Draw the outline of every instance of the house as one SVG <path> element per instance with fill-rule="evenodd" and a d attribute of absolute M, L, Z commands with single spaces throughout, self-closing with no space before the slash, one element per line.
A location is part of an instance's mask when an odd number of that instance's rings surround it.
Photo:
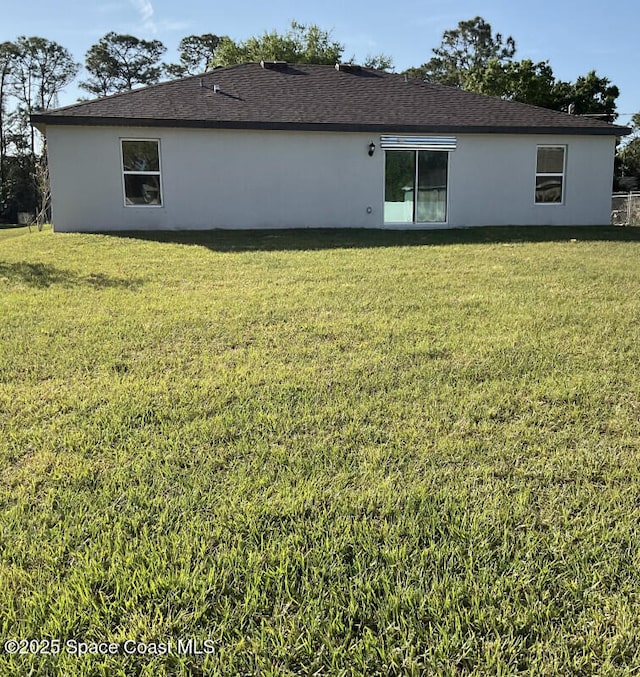
<path fill-rule="evenodd" d="M 46 134 L 49 154 L 53 223 L 56 231 L 83 231 L 244 228 L 334 227 L 444 228 L 489 225 L 580 225 L 609 223 L 615 140 L 630 130 L 597 120 L 498 99 L 349 64 L 333 66 L 263 62 L 238 65 L 33 115 L 31 122 Z"/>

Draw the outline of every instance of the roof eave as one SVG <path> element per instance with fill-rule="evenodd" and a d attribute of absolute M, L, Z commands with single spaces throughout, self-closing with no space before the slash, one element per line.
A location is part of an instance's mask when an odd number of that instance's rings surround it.
<path fill-rule="evenodd" d="M 117 117 L 50 115 L 44 113 L 31 115 L 31 123 L 42 132 L 48 125 L 71 126 L 104 126 L 182 128 L 245 130 L 353 132 L 388 133 L 463 133 L 472 134 L 495 133 L 555 135 L 604 135 L 623 136 L 631 133 L 631 128 L 618 126 L 570 127 L 546 126 L 465 125 L 413 125 L 390 123 L 317 123 L 282 121 L 242 121 L 171 119 Z"/>

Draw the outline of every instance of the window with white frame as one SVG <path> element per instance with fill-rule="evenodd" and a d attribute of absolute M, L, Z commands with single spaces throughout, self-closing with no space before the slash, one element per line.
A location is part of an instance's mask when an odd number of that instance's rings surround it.
<path fill-rule="evenodd" d="M 566 146 L 554 145 L 537 145 L 536 171 L 535 204 L 562 204 L 564 200 L 564 185 L 566 161 Z"/>
<path fill-rule="evenodd" d="M 159 139 L 121 139 L 124 198 L 125 206 L 162 206 Z"/>

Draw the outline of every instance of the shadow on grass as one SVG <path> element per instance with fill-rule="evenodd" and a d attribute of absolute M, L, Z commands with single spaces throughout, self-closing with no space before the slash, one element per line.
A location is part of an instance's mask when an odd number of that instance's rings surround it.
<path fill-rule="evenodd" d="M 342 248 L 358 248 L 496 243 L 537 242 L 566 242 L 570 240 L 593 241 L 627 241 L 640 242 L 640 228 L 610 226 L 566 227 L 488 227 L 461 229 L 410 231 L 374 229 L 315 229 L 259 230 L 157 231 L 128 231 L 104 233 L 109 236 L 161 242 L 203 246 L 215 251 L 227 252 L 295 250 L 316 250 Z"/>
<path fill-rule="evenodd" d="M 134 290 L 139 288 L 144 281 L 140 279 L 130 279 L 110 277 L 101 273 L 94 273 L 84 276 L 79 275 L 73 271 L 57 268 L 48 264 L 23 262 L 7 263 L 0 261 L 0 282 L 5 281 L 12 283 L 24 284 L 36 288 L 47 288 L 53 285 L 59 285 L 67 287 L 85 286 L 94 289 L 117 288 L 128 288 Z"/>

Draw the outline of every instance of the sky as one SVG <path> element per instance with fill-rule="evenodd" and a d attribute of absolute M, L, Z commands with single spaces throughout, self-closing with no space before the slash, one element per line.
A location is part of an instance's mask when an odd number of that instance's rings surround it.
<path fill-rule="evenodd" d="M 256 3 L 224 0 L 1 0 L 0 41 L 13 40 L 22 35 L 43 37 L 58 42 L 69 50 L 77 61 L 83 62 L 86 51 L 107 32 L 128 33 L 140 38 L 161 40 L 167 48 L 164 62 L 178 61 L 177 48 L 180 38 L 193 34 L 212 33 L 240 40 L 272 30 L 284 32 L 293 19 L 301 23 L 317 24 L 345 46 L 345 57 L 361 61 L 369 54 L 384 53 L 392 57 L 396 72 L 425 63 L 431 56 L 431 50 L 439 45 L 444 31 L 455 27 L 459 21 L 481 16 L 492 25 L 494 31 L 514 38 L 517 46 L 516 59 L 548 60 L 557 79 L 572 81 L 593 69 L 620 88 L 618 124 L 628 124 L 632 114 L 640 111 L 640 42 L 637 38 L 637 28 L 640 24 L 640 1 L 620 0 L 610 4 L 601 0 L 486 0 L 479 2 L 468 0 L 404 0 L 399 6 L 387 0 L 324 0 L 308 3 L 297 0 L 272 0 Z M 70 85 L 60 96 L 59 105 L 68 105 L 87 94 Z M 79 80 L 87 75 L 81 71 Z"/>

